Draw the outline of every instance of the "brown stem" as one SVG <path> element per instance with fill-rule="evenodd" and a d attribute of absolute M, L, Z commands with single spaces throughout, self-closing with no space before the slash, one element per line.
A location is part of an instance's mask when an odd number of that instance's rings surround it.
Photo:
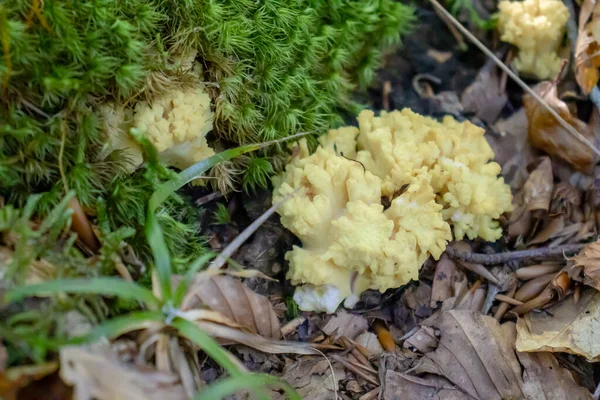
<path fill-rule="evenodd" d="M 547 258 L 561 255 L 572 254 L 577 252 L 588 244 L 571 244 L 562 246 L 538 248 L 534 249 L 518 251 L 507 252 L 492 254 L 472 253 L 458 250 L 450 246 L 446 248 L 446 253 L 452 258 L 466 262 L 487 265 L 494 265 L 506 263 L 512 261 L 522 261 L 528 259 L 543 258 Z"/>

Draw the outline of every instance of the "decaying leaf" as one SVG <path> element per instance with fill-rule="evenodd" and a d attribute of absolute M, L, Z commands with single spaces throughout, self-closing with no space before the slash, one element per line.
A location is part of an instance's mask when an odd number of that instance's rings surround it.
<path fill-rule="evenodd" d="M 339 381 L 344 380 L 346 376 L 344 370 L 339 364 L 334 363 L 331 368 L 328 361 L 321 357 L 302 357 L 292 364 L 285 366 L 282 378 L 296 389 L 301 398 L 315 400 L 328 400 L 336 398 L 334 393 L 338 390 Z"/>
<path fill-rule="evenodd" d="M 596 154 L 585 144 L 564 128 L 553 115 L 536 101 L 531 95 L 524 94 L 523 101 L 529 123 L 528 130 L 528 138 L 531 145 L 553 156 L 563 160 L 578 170 L 589 173 L 597 161 Z M 551 82 L 542 82 L 533 88 L 563 119 L 582 135 L 593 143 L 594 136 L 590 127 L 571 113 L 567 105 L 558 97 L 556 84 Z"/>
<path fill-rule="evenodd" d="M 369 332 L 362 332 L 357 338 L 356 336 L 355 342 L 363 347 L 368 353 L 369 357 L 377 357 L 381 355 L 384 351 L 384 350 L 376 334 Z"/>
<path fill-rule="evenodd" d="M 476 117 L 489 124 L 493 124 L 496 121 L 508 99 L 505 89 L 502 85 L 499 72 L 494 62 L 490 60 L 480 70 L 474 82 L 463 92 L 461 100 L 465 112 L 474 113 Z"/>
<path fill-rule="evenodd" d="M 349 313 L 343 310 L 339 310 L 333 318 L 332 316 L 322 330 L 328 335 L 332 335 L 338 338 L 343 336 L 354 340 L 358 335 L 368 329 L 368 323 L 365 317 Z"/>
<path fill-rule="evenodd" d="M 385 376 L 385 389 L 383 395 L 383 400 L 420 400 L 424 399 L 441 400 L 475 400 L 474 398 L 463 392 L 443 377 L 432 375 L 423 378 L 394 371 L 388 369 Z"/>
<path fill-rule="evenodd" d="M 271 302 L 265 297 L 254 292 L 245 285 L 241 281 L 228 276 L 213 276 L 208 278 L 198 279 L 192 284 L 182 303 L 181 310 L 188 310 L 203 305 L 222 314 L 233 321 L 264 337 L 277 339 L 281 337 L 280 324 Z"/>
<path fill-rule="evenodd" d="M 458 294 L 454 290 L 455 282 L 461 280 L 455 262 L 444 253 L 437 263 L 434 275 L 431 293 L 430 307 L 436 307 L 438 302 L 442 302 L 451 297 L 452 297 Z"/>
<path fill-rule="evenodd" d="M 549 354 L 541 356 L 517 353 L 514 346 L 516 334 L 515 323 L 509 322 L 501 325 L 493 318 L 477 312 L 453 310 L 449 310 L 427 320 L 423 325 L 437 328 L 440 334 L 439 344 L 435 350 L 428 352 L 415 364 L 414 371 L 424 380 L 416 380 L 410 375 L 410 384 L 406 383 L 407 375 L 395 376 L 419 394 L 425 395 L 431 392 L 425 386 L 441 385 L 445 393 L 442 395 L 433 393 L 432 397 L 417 397 L 409 392 L 400 392 L 404 396 L 387 398 L 409 399 L 416 398 L 465 399 L 539 399 L 554 400 L 591 399 L 590 393 L 576 384 L 569 372 L 559 367 L 553 355 Z M 441 377 L 447 380 L 462 393 L 454 392 L 452 386 L 438 379 Z M 391 382 L 386 381 L 386 386 Z"/>
<path fill-rule="evenodd" d="M 600 75 L 598 69 L 600 66 L 600 48 L 598 31 L 600 23 L 598 14 L 600 5 L 596 0 L 584 0 L 581 9 L 579 17 L 579 29 L 575 51 L 575 63 L 574 67 L 576 79 L 583 92 L 587 95 L 591 92 L 598 82 Z"/>
<path fill-rule="evenodd" d="M 151 370 L 145 371 L 124 365 L 119 361 L 117 355 L 111 351 L 108 345 L 95 345 L 91 347 L 79 347 L 73 346 L 63 347 L 60 351 L 61 377 L 64 382 L 74 386 L 74 400 L 161 400 L 165 399 L 180 400 L 188 399 L 186 392 L 175 376 Z"/>
<path fill-rule="evenodd" d="M 583 292 L 577 305 L 572 299 L 568 299 L 548 309 L 548 313 L 529 313 L 517 321 L 517 350 L 523 352 L 547 351 L 552 352 L 566 352 L 582 356 L 591 361 L 600 361 L 600 342 L 597 338 L 597 334 L 600 330 L 600 293 L 592 289 L 588 289 Z"/>
<path fill-rule="evenodd" d="M 600 290 L 600 240 L 587 246 L 576 256 L 571 259 L 567 270 L 571 278 L 581 282 L 598 290 Z"/>
<path fill-rule="evenodd" d="M 55 372 L 58 368 L 58 362 L 48 362 L 40 365 L 28 365 L 10 368 L 4 370 L 0 369 L 0 399 L 18 398 L 16 396 L 20 389 L 24 388 L 33 382 L 41 379 Z"/>
<path fill-rule="evenodd" d="M 524 186 L 524 202 L 528 211 L 542 210 L 548 212 L 552 198 L 553 188 L 554 187 L 553 180 L 552 164 L 549 157 L 542 157 L 538 166 L 530 175 Z"/>

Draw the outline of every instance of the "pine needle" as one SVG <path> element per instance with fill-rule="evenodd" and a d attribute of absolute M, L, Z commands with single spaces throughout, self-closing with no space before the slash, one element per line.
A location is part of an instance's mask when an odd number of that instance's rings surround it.
<path fill-rule="evenodd" d="M 529 94 L 552 115 L 553 115 L 563 128 L 564 128 L 578 140 L 590 148 L 596 155 L 600 156 L 600 151 L 594 145 L 572 126 L 565 121 L 554 109 L 547 104 L 547 102 L 534 91 L 523 81 L 501 60 L 470 32 L 455 18 L 436 0 L 430 0 L 431 4 L 445 16 L 450 21 L 474 44 L 486 55 L 490 58 L 512 79 L 525 91 Z"/>

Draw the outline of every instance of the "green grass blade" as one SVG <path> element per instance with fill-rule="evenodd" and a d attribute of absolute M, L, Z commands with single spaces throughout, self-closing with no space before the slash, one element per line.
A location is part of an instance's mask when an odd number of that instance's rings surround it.
<path fill-rule="evenodd" d="M 179 284 L 174 295 L 173 304 L 175 307 L 179 307 L 188 289 L 190 284 L 199 270 L 203 268 L 217 253 L 212 252 L 208 252 L 197 259 L 190 265 L 183 280 Z"/>
<path fill-rule="evenodd" d="M 148 212 L 146 222 L 146 236 L 153 255 L 154 263 L 154 267 L 157 273 L 162 299 L 164 303 L 170 302 L 172 295 L 171 277 L 172 273 L 171 257 L 161 228 L 155 215 L 153 210 L 149 209 Z"/>
<path fill-rule="evenodd" d="M 289 384 L 277 377 L 265 374 L 246 373 L 240 376 L 235 376 L 221 380 L 209 386 L 194 396 L 193 400 L 217 400 L 233 394 L 241 390 L 259 389 L 268 386 L 276 386 L 284 390 L 290 400 L 302 400 L 298 393 Z"/>
<path fill-rule="evenodd" d="M 113 318 L 93 328 L 89 334 L 77 337 L 69 340 L 68 344 L 79 344 L 92 342 L 104 337 L 111 339 L 116 338 L 126 333 L 141 329 L 147 328 L 154 324 L 163 322 L 165 318 L 163 314 L 157 311 L 141 311 Z"/>
<path fill-rule="evenodd" d="M 208 158 L 200 161 L 192 166 L 180 172 L 177 178 L 169 180 L 158 187 L 149 200 L 149 209 L 153 211 L 157 209 L 169 196 L 184 185 L 201 176 L 209 169 L 217 165 L 223 161 L 229 160 L 237 156 L 259 149 L 263 145 L 259 144 L 251 144 L 223 151 Z"/>
<path fill-rule="evenodd" d="M 198 346 L 211 358 L 227 371 L 231 376 L 240 376 L 246 374 L 231 358 L 230 354 L 210 336 L 199 328 L 192 322 L 179 317 L 174 319 L 171 325 L 179 331 L 180 335 L 186 338 Z"/>
<path fill-rule="evenodd" d="M 151 291 L 135 283 L 125 281 L 119 278 L 101 277 L 88 279 L 63 279 L 46 282 L 39 284 L 18 287 L 8 291 L 5 295 L 5 301 L 10 302 L 17 301 L 29 296 L 44 296 L 49 294 L 70 293 L 94 294 L 105 295 L 113 295 L 124 299 L 137 300 L 142 302 L 152 309 L 159 309 L 162 303 L 155 297 Z"/>

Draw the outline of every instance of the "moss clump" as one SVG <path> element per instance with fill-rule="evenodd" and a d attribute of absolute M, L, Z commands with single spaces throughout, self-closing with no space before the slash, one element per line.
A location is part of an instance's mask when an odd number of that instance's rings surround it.
<path fill-rule="evenodd" d="M 236 0 L 181 1 L 141 0 L 110 1 L 6 0 L 0 6 L 0 193 L 9 203 L 22 205 L 33 192 L 42 194 L 36 210 L 44 215 L 70 190 L 74 190 L 80 203 L 93 214 L 99 197 L 106 199 L 108 218 L 114 228 L 124 225 L 138 227 L 140 211 L 133 204 L 143 205 L 160 174 L 147 173 L 148 163 L 130 177 L 127 158 L 119 150 L 106 155 L 106 145 L 110 132 L 99 110 L 104 105 L 113 103 L 129 109 L 142 100 L 150 102 L 170 89 L 187 87 L 199 79 L 183 61 L 193 54 L 204 69 L 202 79 L 210 91 L 215 112 L 214 138 L 221 142 L 218 147 L 283 137 L 302 131 L 322 131 L 340 122 L 338 110 L 353 107 L 350 91 L 368 85 L 386 49 L 398 43 L 413 16 L 411 9 L 393 0 L 297 1 L 293 2 Z M 241 160 L 250 166 L 242 180 L 245 188 L 264 185 L 273 168 L 271 159 L 264 154 L 260 157 Z M 196 226 L 172 215 L 175 207 L 164 209 L 166 237 L 181 240 Z M 222 170 L 233 174 L 218 181 L 231 187 L 236 165 Z M 181 258 L 189 255 L 190 247 L 183 243 L 171 243 L 172 249 L 182 249 Z M 178 214 L 192 214 L 190 207 L 177 205 Z"/>

